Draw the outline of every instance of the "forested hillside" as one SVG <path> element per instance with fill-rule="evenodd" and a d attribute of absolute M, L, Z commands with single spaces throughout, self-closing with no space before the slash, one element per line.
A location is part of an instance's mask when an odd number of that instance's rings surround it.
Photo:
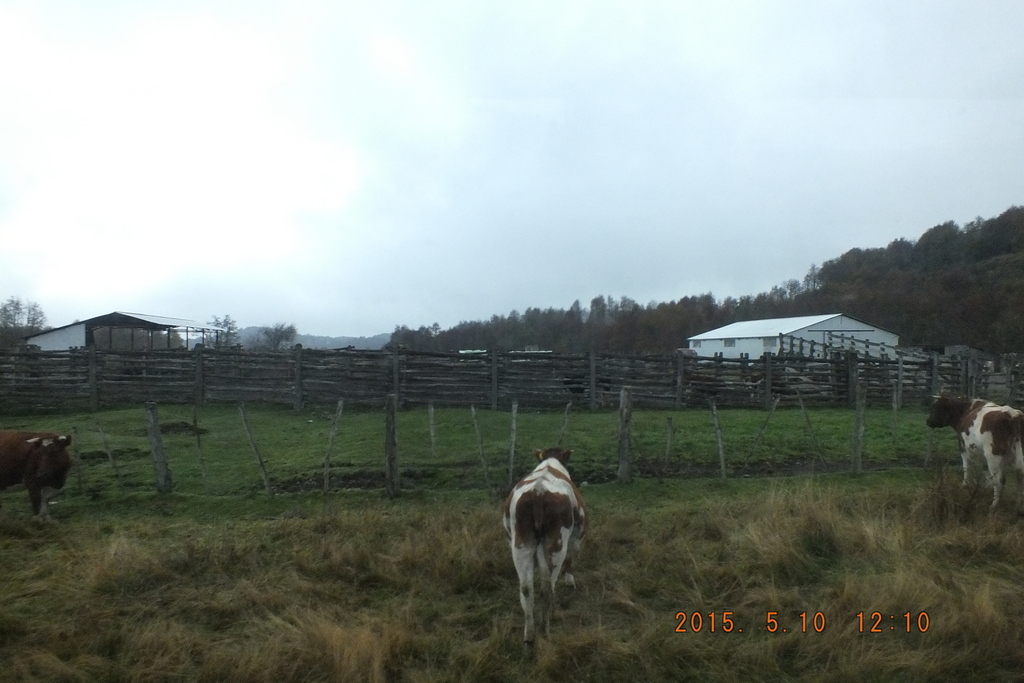
<path fill-rule="evenodd" d="M 436 325 L 415 330 L 402 326 L 394 331 L 391 342 L 419 350 L 485 349 L 514 350 L 533 346 L 558 352 L 659 353 L 685 346 L 688 337 L 735 321 L 772 317 L 834 313 L 845 313 L 899 333 L 904 345 L 935 344 L 969 344 L 995 353 L 1024 352 L 1024 207 L 1015 206 L 988 220 L 979 218 L 961 227 L 951 221 L 931 228 L 915 241 L 896 239 L 885 248 L 855 249 L 809 270 L 802 280 L 793 279 L 760 294 L 718 300 L 710 293 L 684 297 L 676 301 L 642 305 L 626 297 L 596 296 L 586 308 L 576 301 L 567 309 L 534 309 L 493 316 L 487 321 L 464 322 L 444 331 Z"/>

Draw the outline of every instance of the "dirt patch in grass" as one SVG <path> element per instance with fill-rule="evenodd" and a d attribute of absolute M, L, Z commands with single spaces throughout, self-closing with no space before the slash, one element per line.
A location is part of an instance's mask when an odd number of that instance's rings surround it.
<path fill-rule="evenodd" d="M 117 448 L 112 450 L 113 458 L 117 461 L 132 460 L 150 457 L 150 451 L 141 449 L 129 447 L 130 448 Z M 84 461 L 97 460 L 108 461 L 109 459 L 107 452 L 103 450 L 91 450 L 84 451 L 79 454 L 80 459 Z"/>
<path fill-rule="evenodd" d="M 201 427 L 197 428 L 192 424 L 183 420 L 160 423 L 160 430 L 161 434 L 170 435 L 178 435 L 182 434 L 195 436 L 197 434 L 208 434 L 209 430 Z M 148 429 L 144 428 L 135 432 L 140 436 L 148 436 Z"/>

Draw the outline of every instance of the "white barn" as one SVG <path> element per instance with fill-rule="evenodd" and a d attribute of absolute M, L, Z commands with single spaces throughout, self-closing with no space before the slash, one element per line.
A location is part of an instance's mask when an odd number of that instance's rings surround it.
<path fill-rule="evenodd" d="M 797 348 L 804 342 L 802 352 L 806 355 L 820 355 L 827 348 L 853 348 L 863 355 L 876 356 L 893 353 L 900 339 L 897 334 L 843 314 L 820 315 L 779 318 L 738 322 L 688 338 L 689 347 L 702 357 L 722 356 L 728 358 L 738 358 L 744 355 L 754 358 L 768 352 L 775 354 Z"/>

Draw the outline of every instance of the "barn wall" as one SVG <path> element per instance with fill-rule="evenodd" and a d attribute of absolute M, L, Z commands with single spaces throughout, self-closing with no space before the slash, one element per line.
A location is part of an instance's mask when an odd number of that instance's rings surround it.
<path fill-rule="evenodd" d="M 896 334 L 867 325 L 859 321 L 851 319 L 845 316 L 833 319 L 795 331 L 792 335 L 799 338 L 812 339 L 818 343 L 828 343 L 828 332 L 839 333 L 876 344 L 884 344 L 897 347 L 899 338 Z"/>
<path fill-rule="evenodd" d="M 62 351 L 74 348 L 81 348 L 86 346 L 85 339 L 85 324 L 79 324 L 42 333 L 29 340 L 31 344 L 37 346 L 43 351 Z"/>
<path fill-rule="evenodd" d="M 725 346 L 725 339 L 718 339 L 702 340 L 699 348 L 695 349 L 699 356 L 714 357 L 717 353 L 727 358 L 739 358 L 744 355 L 753 358 L 758 358 L 766 351 L 762 337 L 735 339 L 735 346 Z M 777 345 L 768 349 L 774 353 L 777 349 Z"/>

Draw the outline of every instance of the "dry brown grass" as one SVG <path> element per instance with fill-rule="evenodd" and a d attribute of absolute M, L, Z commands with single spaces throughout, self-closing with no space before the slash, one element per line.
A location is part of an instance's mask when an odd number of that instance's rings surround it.
<path fill-rule="evenodd" d="M 18 515 L 0 514 L 0 662 L 0 680 L 16 682 L 95 681 L 314 682 L 318 681 L 693 680 L 914 680 L 1013 679 L 1024 666 L 1019 644 L 1024 633 L 1024 530 L 1007 506 L 990 515 L 954 477 L 758 482 L 724 487 L 708 482 L 587 488 L 593 526 L 578 567 L 576 592 L 560 586 L 550 638 L 540 640 L 533 659 L 523 653 L 516 580 L 494 503 L 462 495 L 390 503 L 365 497 L 303 516 L 215 519 L 154 513 L 121 520 L 116 513 L 74 514 L 48 526 Z M 740 632 L 675 633 L 677 611 L 730 612 Z M 930 614 L 927 633 L 903 633 L 903 613 Z M 860 633 L 856 614 L 884 613 L 882 633 Z M 765 631 L 767 612 L 775 612 L 786 633 Z M 809 620 L 817 611 L 828 620 L 819 634 Z M 808 614 L 808 632 L 800 631 L 800 612 Z"/>

